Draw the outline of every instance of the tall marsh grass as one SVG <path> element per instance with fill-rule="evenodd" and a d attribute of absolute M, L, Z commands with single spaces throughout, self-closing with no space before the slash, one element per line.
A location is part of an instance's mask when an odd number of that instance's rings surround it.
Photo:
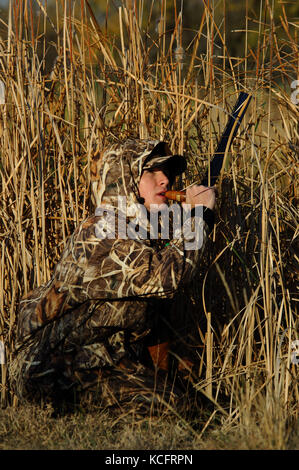
<path fill-rule="evenodd" d="M 166 139 L 176 152 L 184 152 L 188 158 L 188 171 L 178 185 L 185 186 L 198 180 L 209 162 L 239 91 L 244 90 L 252 95 L 251 103 L 225 165 L 218 187 L 217 222 L 204 257 L 202 270 L 190 289 L 190 311 L 184 314 L 193 321 L 191 344 L 195 365 L 192 375 L 193 386 L 209 397 L 216 408 L 198 433 L 201 437 L 217 416 L 222 430 L 238 429 L 244 439 L 260 439 L 265 448 L 286 448 L 289 436 L 298 418 L 298 360 L 292 349 L 298 339 L 298 194 L 299 104 L 291 98 L 293 81 L 299 80 L 298 23 L 294 17 L 288 18 L 287 5 L 261 0 L 254 20 L 247 8 L 243 26 L 244 50 L 240 57 L 231 56 L 227 36 L 229 25 L 229 2 L 203 2 L 197 12 L 199 26 L 188 43 L 185 39 L 183 1 L 176 9 L 176 2 L 123 1 L 118 8 L 108 0 L 106 18 L 100 25 L 88 1 L 37 2 L 10 0 L 7 21 L 2 20 L 0 43 L 0 79 L 5 92 L 0 101 L 0 246 L 0 340 L 4 343 L 8 362 L 14 344 L 17 306 L 21 296 L 49 279 L 66 241 L 76 225 L 92 211 L 89 169 L 92 155 L 110 143 L 129 137 Z M 9 384 L 6 364 L 2 364 L 0 389 L 2 406 L 15 402 Z M 280 8 L 280 15 L 274 15 L 274 8 Z"/>

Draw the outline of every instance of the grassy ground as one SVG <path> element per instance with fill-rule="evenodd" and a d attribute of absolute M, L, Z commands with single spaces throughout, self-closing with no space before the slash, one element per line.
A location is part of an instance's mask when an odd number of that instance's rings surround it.
<path fill-rule="evenodd" d="M 271 439 L 258 424 L 247 429 L 236 426 L 226 430 L 218 424 L 213 426 L 200 438 L 200 431 L 205 424 L 203 418 L 188 424 L 193 428 L 186 427 L 180 420 L 172 418 L 163 418 L 136 420 L 135 416 L 118 418 L 102 411 L 85 412 L 79 411 L 73 414 L 53 418 L 51 409 L 42 410 L 35 406 L 27 406 L 16 409 L 12 408 L 0 411 L 0 450 L 84 450 L 185 450 L 276 450 L 280 448 L 294 450 L 299 450 L 299 428 L 293 427 L 288 430 L 283 445 L 276 440 L 278 436 L 274 432 Z"/>

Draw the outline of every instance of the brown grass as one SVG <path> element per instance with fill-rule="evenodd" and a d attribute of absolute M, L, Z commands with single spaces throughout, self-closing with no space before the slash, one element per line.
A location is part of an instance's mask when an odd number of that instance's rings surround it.
<path fill-rule="evenodd" d="M 181 442 L 180 420 L 173 429 L 159 422 L 144 425 L 158 427 L 161 432 L 151 434 L 150 447 L 198 445 L 196 439 L 207 439 L 203 446 L 219 448 L 227 445 L 221 436 L 230 435 L 232 448 L 291 448 L 298 418 L 298 365 L 292 362 L 292 342 L 298 338 L 298 249 L 298 191 L 299 105 L 291 102 L 291 81 L 299 79 L 298 26 L 295 18 L 288 18 L 287 8 L 283 3 L 278 21 L 269 2 L 261 3 L 259 21 L 249 23 L 246 17 L 244 54 L 238 58 L 230 56 L 223 23 L 216 23 L 220 13 L 205 1 L 200 26 L 191 43 L 184 44 L 183 15 L 174 9 L 173 29 L 168 31 L 166 21 L 166 1 L 162 1 L 157 32 L 143 2 L 123 2 L 117 13 L 118 35 L 109 34 L 109 14 L 106 28 L 100 28 L 87 2 L 57 1 L 55 14 L 50 18 L 47 10 L 41 8 L 34 18 L 32 2 L 10 1 L 6 35 L 0 38 L 0 80 L 5 84 L 5 104 L 0 104 L 0 169 L 1 173 L 0 232 L 0 338 L 5 344 L 7 361 L 13 348 L 17 306 L 21 296 L 49 279 L 69 234 L 91 211 L 89 196 L 89 167 L 92 153 L 112 142 L 129 136 L 144 138 L 149 136 L 168 140 L 173 150 L 186 153 L 190 165 L 182 185 L 196 181 L 210 160 L 230 109 L 240 89 L 251 93 L 253 98 L 218 185 L 217 222 L 200 275 L 188 293 L 192 303 L 185 320 L 193 321 L 193 336 L 188 339 L 197 365 L 192 378 L 194 387 L 208 395 L 215 407 L 213 414 L 201 420 L 191 441 Z M 15 412 L 6 369 L 3 363 L 0 387 L 2 405 L 10 406 L 1 412 L 1 448 L 98 448 L 97 435 L 105 436 L 105 445 L 127 447 L 128 443 L 111 436 L 97 414 L 66 416 L 51 420 L 52 432 L 47 429 L 47 411 L 34 408 Z M 52 68 L 48 63 L 46 33 L 50 28 L 58 58 Z M 144 447 L 142 424 L 135 423 L 133 446 Z M 248 42 L 249 29 L 257 39 L 253 49 Z M 220 57 L 214 54 L 215 36 L 221 49 Z M 36 437 L 32 439 L 31 421 L 36 427 Z M 77 420 L 80 436 L 73 432 Z M 126 424 L 128 436 L 134 424 Z M 205 53 L 198 52 L 204 42 Z M 208 441 L 209 432 L 217 433 Z"/>
<path fill-rule="evenodd" d="M 178 420 L 168 418 L 135 420 L 134 416 L 127 416 L 122 419 L 115 419 L 110 413 L 97 411 L 85 413 L 80 412 L 53 417 L 52 410 L 29 405 L 30 406 L 0 410 L 0 450 L 110 450 L 163 450 L 261 450 L 265 449 L 272 450 L 277 449 L 277 443 L 271 440 L 271 436 L 265 436 L 261 427 L 257 424 L 249 429 L 235 425 L 229 429 L 223 429 L 218 425 L 206 432 L 204 436 L 197 435 Z M 298 430 L 293 429 L 289 434 L 285 449 L 298 450 Z M 203 420 L 199 422 L 192 422 L 193 429 L 197 429 L 203 424 Z"/>

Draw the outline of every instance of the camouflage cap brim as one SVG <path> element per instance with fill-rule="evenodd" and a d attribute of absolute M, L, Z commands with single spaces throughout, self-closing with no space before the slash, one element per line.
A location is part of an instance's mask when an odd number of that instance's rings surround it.
<path fill-rule="evenodd" d="M 143 166 L 143 171 L 148 170 L 153 168 L 167 165 L 170 172 L 175 176 L 177 176 L 181 174 L 185 171 L 187 166 L 186 161 L 183 156 L 177 155 L 170 155 L 168 156 L 162 156 L 164 157 L 158 156 L 154 157 Z"/>
<path fill-rule="evenodd" d="M 166 142 L 159 142 L 150 153 L 145 160 L 142 169 L 143 171 L 162 166 L 167 165 L 170 172 L 175 176 L 182 174 L 187 168 L 187 164 L 186 160 L 183 156 L 179 155 L 171 155 L 169 147 Z"/>

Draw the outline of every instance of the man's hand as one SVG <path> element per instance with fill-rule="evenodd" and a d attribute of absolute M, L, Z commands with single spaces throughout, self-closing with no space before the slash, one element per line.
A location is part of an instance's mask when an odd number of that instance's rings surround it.
<path fill-rule="evenodd" d="M 193 207 L 197 205 L 202 205 L 212 210 L 214 209 L 216 198 L 215 191 L 214 187 L 208 187 L 200 185 L 194 185 L 186 189 L 186 199 L 185 204 L 189 204 Z"/>

